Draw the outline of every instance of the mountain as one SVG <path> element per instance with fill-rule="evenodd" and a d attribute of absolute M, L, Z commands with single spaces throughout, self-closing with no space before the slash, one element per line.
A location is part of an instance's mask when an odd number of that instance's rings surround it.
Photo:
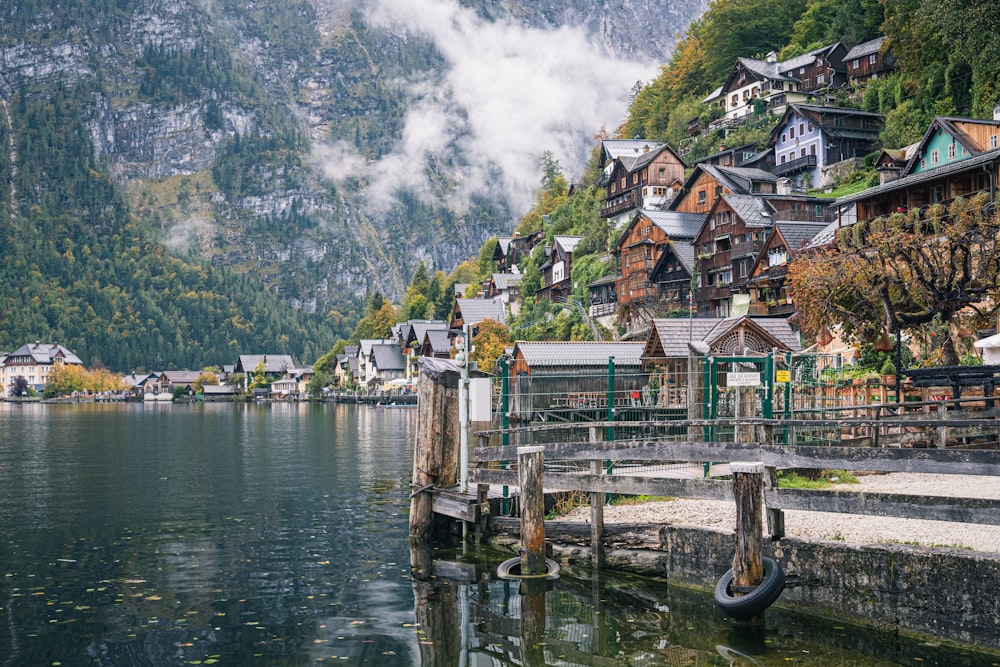
<path fill-rule="evenodd" d="M 529 206 L 540 177 L 540 154 L 551 150 L 567 170 L 580 170 L 600 126 L 621 122 L 634 83 L 651 78 L 689 22 L 703 11 L 707 0 L 617 2 L 574 0 L 562 4 L 491 0 L 377 0 L 211 0 L 8 0 L 0 10 L 0 227 L 5 233 L 0 290 L 0 350 L 32 338 L 52 338 L 123 370 L 136 366 L 196 365 L 212 354 L 268 349 L 282 339 L 288 351 L 307 356 L 349 330 L 363 296 L 374 288 L 398 298 L 419 260 L 446 271 L 473 253 L 489 235 L 510 231 Z M 210 331 L 181 313 L 196 302 Z"/>

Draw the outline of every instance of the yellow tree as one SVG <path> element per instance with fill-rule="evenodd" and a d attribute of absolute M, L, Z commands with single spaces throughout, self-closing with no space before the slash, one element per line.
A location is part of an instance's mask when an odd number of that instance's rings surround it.
<path fill-rule="evenodd" d="M 497 360 L 503 353 L 505 348 L 512 343 L 509 329 L 501 323 L 491 319 L 486 319 L 478 324 L 478 330 L 473 340 L 475 350 L 470 357 L 473 361 L 477 361 L 480 369 L 487 372 L 493 367 Z"/>
<path fill-rule="evenodd" d="M 209 385 L 216 386 L 220 384 L 217 376 L 214 372 L 206 371 L 202 371 L 193 383 L 193 387 L 196 393 L 202 393 L 204 385 Z"/>
<path fill-rule="evenodd" d="M 86 369 L 82 366 L 69 364 L 55 367 L 50 374 L 46 387 L 46 393 L 53 395 L 66 395 L 75 392 L 81 392 L 89 389 L 90 375 Z"/>

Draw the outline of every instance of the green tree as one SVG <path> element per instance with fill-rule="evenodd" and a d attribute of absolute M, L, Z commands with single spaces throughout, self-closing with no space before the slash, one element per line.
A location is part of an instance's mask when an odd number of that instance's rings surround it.
<path fill-rule="evenodd" d="M 250 389 L 264 389 L 269 388 L 271 383 L 267 376 L 265 363 L 262 358 L 255 367 L 253 373 L 253 378 L 250 384 Z"/>
<path fill-rule="evenodd" d="M 321 371 L 317 371 L 310 380 L 307 386 L 307 390 L 310 397 L 314 399 L 322 398 L 324 389 L 328 383 L 328 377 L 326 373 Z"/>

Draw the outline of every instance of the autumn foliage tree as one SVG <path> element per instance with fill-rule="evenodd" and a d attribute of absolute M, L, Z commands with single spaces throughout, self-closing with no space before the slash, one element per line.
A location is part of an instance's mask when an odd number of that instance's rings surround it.
<path fill-rule="evenodd" d="M 893 214 L 843 228 L 838 235 L 836 250 L 801 256 L 792 263 L 790 276 L 805 332 L 814 332 L 823 324 L 841 323 L 848 334 L 860 339 L 870 338 L 883 326 L 893 333 L 934 322 L 953 323 L 961 313 L 972 313 L 985 318 L 998 310 L 994 297 L 1000 281 L 1000 218 L 985 192 L 969 198 L 958 198 L 948 207 L 937 203 L 925 209 Z M 943 363 L 950 366 L 959 363 L 954 340 L 950 334 L 942 345 Z"/>
<path fill-rule="evenodd" d="M 480 370 L 489 371 L 503 353 L 505 347 L 511 345 L 511 335 L 509 329 L 500 322 L 487 318 L 478 324 L 478 330 L 473 340 L 475 349 L 470 358 L 478 363 Z"/>

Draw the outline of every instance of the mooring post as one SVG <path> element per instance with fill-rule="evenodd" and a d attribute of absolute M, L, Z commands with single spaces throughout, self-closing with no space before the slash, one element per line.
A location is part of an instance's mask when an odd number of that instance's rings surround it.
<path fill-rule="evenodd" d="M 605 494 L 601 492 L 590 492 L 591 520 L 591 543 L 592 567 L 596 570 L 602 569 L 604 562 L 603 538 L 604 524 L 604 511 Z M 590 463 L 590 473 L 595 476 L 603 474 L 601 459 L 592 459 Z M 600 434 L 599 429 L 591 427 L 590 432 L 590 442 L 600 442 Z"/>
<path fill-rule="evenodd" d="M 763 581 L 764 575 L 762 556 L 762 494 L 764 467 L 764 462 L 734 462 L 729 466 L 733 476 L 733 491 L 736 503 L 736 547 L 732 567 L 733 572 L 732 585 L 733 594 L 737 597 L 749 592 Z M 763 623 L 763 612 L 746 619 L 751 623 Z"/>
<path fill-rule="evenodd" d="M 518 473 L 521 496 L 520 532 L 522 545 L 521 560 L 521 575 L 544 575 L 547 569 L 544 524 L 544 501 L 543 482 L 544 446 L 524 446 L 517 449 L 518 459 Z"/>

